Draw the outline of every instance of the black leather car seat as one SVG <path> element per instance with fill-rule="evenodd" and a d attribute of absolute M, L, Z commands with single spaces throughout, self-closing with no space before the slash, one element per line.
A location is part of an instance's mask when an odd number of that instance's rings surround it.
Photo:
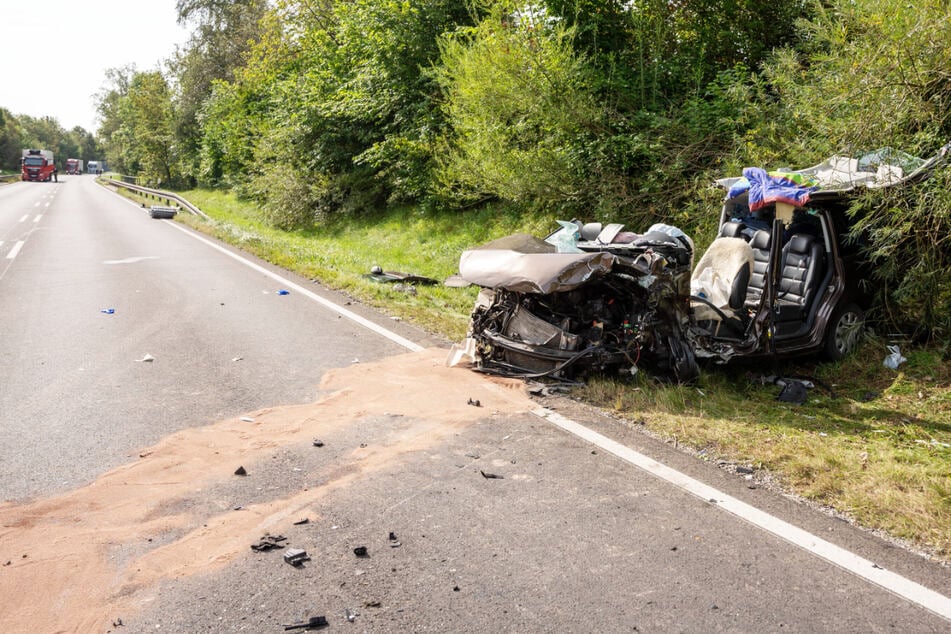
<path fill-rule="evenodd" d="M 753 264 L 747 291 L 746 302 L 747 306 L 758 304 L 763 294 L 766 284 L 769 266 L 771 234 L 765 230 L 759 230 L 754 233 L 750 243 L 753 253 Z"/>
<path fill-rule="evenodd" d="M 777 294 L 777 302 L 780 321 L 802 320 L 808 312 L 823 277 L 824 255 L 821 243 L 814 236 L 803 234 L 795 234 L 783 248 L 782 259 L 782 273 Z"/>

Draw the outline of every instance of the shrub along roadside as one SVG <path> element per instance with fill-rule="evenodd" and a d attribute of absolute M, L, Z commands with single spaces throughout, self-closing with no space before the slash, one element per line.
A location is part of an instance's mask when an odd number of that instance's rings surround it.
<path fill-rule="evenodd" d="M 769 373 L 811 375 L 835 390 L 835 398 L 822 389 L 815 389 L 802 407 L 777 403 L 778 387 L 757 382 L 762 367 L 707 367 L 697 386 L 664 386 L 644 376 L 626 381 L 610 377 L 591 380 L 576 395 L 631 421 L 642 421 L 649 431 L 673 442 L 695 448 L 703 459 L 751 467 L 758 473 L 766 473 L 785 490 L 847 515 L 866 527 L 884 530 L 943 560 L 951 561 L 951 376 L 951 369 L 937 350 L 902 348 L 908 360 L 897 372 L 884 368 L 885 342 L 871 337 L 856 355 L 838 364 L 818 364 L 812 360 L 770 369 Z M 502 207 L 459 213 L 422 213 L 408 207 L 370 219 L 350 217 L 329 222 L 310 231 L 284 232 L 260 223 L 258 210 L 231 195 L 202 189 L 182 193 L 215 220 L 211 224 L 181 213 L 178 220 L 300 274 L 346 292 L 360 300 L 456 342 L 462 340 L 476 290 L 420 286 L 415 295 L 399 291 L 392 285 L 374 283 L 362 277 L 373 265 L 443 279 L 455 272 L 462 249 L 520 230 L 541 235 L 552 229 L 554 218 L 534 218 L 530 225 Z"/>

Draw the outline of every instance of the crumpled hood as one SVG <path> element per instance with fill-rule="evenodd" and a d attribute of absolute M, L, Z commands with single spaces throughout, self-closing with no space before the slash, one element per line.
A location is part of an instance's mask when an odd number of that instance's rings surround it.
<path fill-rule="evenodd" d="M 461 255 L 459 269 L 461 277 L 470 283 L 489 288 L 500 288 L 515 292 L 547 294 L 572 290 L 592 279 L 603 276 L 610 272 L 616 259 L 614 255 L 606 252 L 584 253 L 558 253 L 555 247 L 536 237 L 526 234 L 514 234 L 491 242 L 477 248 L 464 251 Z"/>

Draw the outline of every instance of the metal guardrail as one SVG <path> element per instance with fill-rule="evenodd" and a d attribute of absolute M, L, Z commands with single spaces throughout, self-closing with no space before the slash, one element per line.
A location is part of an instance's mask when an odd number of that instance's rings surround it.
<path fill-rule="evenodd" d="M 17 173 L 16 174 L 12 174 L 0 175 L 0 181 L 19 181 L 21 178 L 21 174 Z"/>
<path fill-rule="evenodd" d="M 170 204 L 174 200 L 182 207 L 192 213 L 201 217 L 206 220 L 210 220 L 210 218 L 198 208 L 185 199 L 173 193 L 144 187 L 112 178 L 104 178 L 109 184 L 134 191 L 147 197 L 165 201 L 165 204 Z"/>

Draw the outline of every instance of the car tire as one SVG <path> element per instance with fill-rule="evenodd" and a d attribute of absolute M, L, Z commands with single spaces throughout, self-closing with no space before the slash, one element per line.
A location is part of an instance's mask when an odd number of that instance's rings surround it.
<path fill-rule="evenodd" d="M 827 359 L 834 361 L 842 360 L 856 350 L 864 331 L 865 315 L 863 310 L 854 303 L 848 303 L 837 308 L 829 322 L 830 326 L 825 344 L 824 355 Z"/>

